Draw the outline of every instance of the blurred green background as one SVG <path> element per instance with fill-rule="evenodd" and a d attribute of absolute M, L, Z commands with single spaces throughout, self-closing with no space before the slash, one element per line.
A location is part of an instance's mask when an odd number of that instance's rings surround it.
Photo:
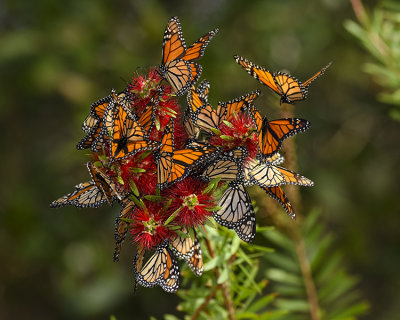
<path fill-rule="evenodd" d="M 298 137 L 299 172 L 315 181 L 316 187 L 303 190 L 304 212 L 314 207 L 322 208 L 324 222 L 335 235 L 337 247 L 343 251 L 349 271 L 361 278 L 360 288 L 371 305 L 371 313 L 364 319 L 398 319 L 400 308 L 399 200 L 400 124 L 387 116 L 390 106 L 377 102 L 376 96 L 381 89 L 362 69 L 363 64 L 372 59 L 343 27 L 344 20 L 355 18 L 350 4 L 347 0 L 279 1 L 229 1 L 217 0 L 177 1 L 138 0 L 126 1 L 19 1 L 3 0 L 0 4 L 0 113 L 3 162 L 0 205 L 0 319 L 108 319 L 112 313 L 119 319 L 142 319 L 176 312 L 177 296 L 162 292 L 161 288 L 141 289 L 133 295 L 133 247 L 126 242 L 119 263 L 112 263 L 114 222 L 119 206 L 80 210 L 72 207 L 55 210 L 47 207 L 52 200 L 71 191 L 74 185 L 88 178 L 85 151 L 76 151 L 75 145 L 83 135 L 80 128 L 92 102 L 109 94 L 112 87 L 121 91 L 132 76 L 160 63 L 163 31 L 168 20 L 173 15 L 179 16 L 187 44 L 217 26 L 221 29 L 210 44 L 202 61 L 204 77 L 211 82 L 210 102 L 224 101 L 260 87 L 263 93 L 256 104 L 271 118 L 277 115 L 278 98 L 248 75 L 233 61 L 232 54 L 239 54 L 272 70 L 287 70 L 303 81 L 330 61 L 335 61 L 323 77 L 312 83 L 307 101 L 295 105 L 295 115 L 312 121 L 312 129 Z"/>

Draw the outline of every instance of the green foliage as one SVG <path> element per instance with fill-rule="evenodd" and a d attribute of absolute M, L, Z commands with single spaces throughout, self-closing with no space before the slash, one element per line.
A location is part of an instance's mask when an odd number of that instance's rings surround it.
<path fill-rule="evenodd" d="M 374 9 L 372 13 L 368 14 L 363 7 L 361 2 L 353 1 L 353 7 L 360 23 L 349 20 L 345 22 L 345 28 L 353 35 L 358 38 L 363 46 L 374 59 L 376 62 L 370 62 L 365 64 L 364 71 L 372 75 L 374 79 L 384 90 L 378 94 L 379 101 L 395 105 L 398 108 L 393 108 L 390 113 L 391 117 L 400 121 L 400 4 L 396 1 L 390 1 L 386 2 Z"/>
<path fill-rule="evenodd" d="M 184 284 L 178 294 L 182 300 L 177 309 L 185 314 L 185 319 L 229 319 L 227 299 L 231 302 L 235 319 L 268 319 L 305 320 L 310 319 L 310 308 L 303 275 L 300 268 L 295 243 L 290 236 L 283 232 L 269 227 L 260 227 L 257 231 L 259 243 L 267 244 L 276 249 L 261 245 L 247 244 L 239 240 L 234 232 L 226 229 L 207 226 L 205 231 L 199 233 L 204 240 L 202 246 L 203 258 L 205 262 L 204 273 L 200 278 L 195 277 L 187 267 L 182 270 Z M 335 250 L 333 235 L 325 232 L 325 228 L 319 218 L 319 213 L 315 211 L 309 214 L 302 224 L 301 233 L 306 244 L 308 257 L 318 295 L 320 318 L 329 320 L 354 319 L 368 310 L 368 304 L 362 300 L 357 288 L 358 280 L 347 272 L 343 263 L 343 253 L 339 250 Z M 172 315 L 164 315 L 165 320 L 179 319 Z M 211 253 L 206 244 L 207 240 L 212 247 Z"/>
<path fill-rule="evenodd" d="M 300 231 L 306 244 L 307 252 L 313 278 L 317 293 L 321 319 L 331 320 L 348 319 L 355 319 L 359 315 L 365 314 L 368 309 L 368 304 L 361 299 L 361 295 L 357 289 L 358 279 L 347 272 L 343 262 L 343 251 L 335 249 L 334 236 L 326 231 L 317 211 L 312 211 L 303 223 Z M 284 318 L 290 320 L 305 320 L 310 319 L 308 299 L 304 283 L 304 279 L 299 266 L 299 258 L 296 252 L 295 244 L 287 234 L 276 230 L 262 232 L 272 246 L 276 247 L 276 253 L 263 256 L 268 262 L 268 268 L 265 272 L 265 277 L 271 281 L 271 286 L 279 295 L 273 304 L 280 309 L 288 310 L 289 314 Z"/>

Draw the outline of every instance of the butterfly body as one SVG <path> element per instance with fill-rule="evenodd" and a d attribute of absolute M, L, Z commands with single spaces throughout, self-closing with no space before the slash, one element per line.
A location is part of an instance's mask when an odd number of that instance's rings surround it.
<path fill-rule="evenodd" d="M 105 130 L 111 133 L 110 144 L 110 149 L 112 160 L 122 160 L 139 152 L 145 150 L 153 150 L 160 147 L 160 143 L 148 139 L 151 130 L 155 119 L 155 111 L 164 89 L 162 86 L 151 98 L 147 107 L 143 113 L 139 118 L 133 113 L 130 110 L 129 105 L 122 101 L 113 93 L 114 103 L 105 111 L 104 124 Z"/>
<path fill-rule="evenodd" d="M 294 77 L 288 74 L 281 72 L 273 72 L 273 73 L 262 67 L 254 64 L 245 58 L 235 55 L 234 57 L 235 61 L 245 69 L 249 74 L 281 96 L 280 102 L 291 104 L 298 101 L 305 100 L 307 96 L 309 84 L 322 75 L 331 64 L 330 63 L 324 67 L 310 78 L 302 83 Z"/>
<path fill-rule="evenodd" d="M 310 127 L 310 122 L 306 120 L 297 118 L 286 118 L 273 120 L 269 120 L 265 117 L 262 116 L 255 106 L 251 105 L 246 109 L 252 118 L 257 131 L 258 141 L 258 157 L 263 161 L 275 155 L 280 149 L 284 140 L 298 133 L 303 132 Z"/>
<path fill-rule="evenodd" d="M 212 214 L 217 223 L 230 229 L 234 229 L 240 239 L 246 242 L 250 242 L 254 239 L 256 228 L 256 222 L 254 210 L 249 196 L 243 184 L 238 180 L 234 180 L 229 183 L 227 189 L 219 200 L 217 205 L 222 208 L 212 213 Z"/>
<path fill-rule="evenodd" d="M 144 266 L 136 274 L 136 279 L 141 286 L 148 287 L 153 287 L 157 285 L 161 286 L 165 291 L 170 292 L 176 292 L 179 287 L 179 269 L 175 258 L 168 246 L 168 241 L 166 241 L 158 246 L 155 253 L 151 256 Z"/>
<path fill-rule="evenodd" d="M 183 237 L 177 234 L 170 238 L 170 243 L 175 254 L 178 258 L 184 259 L 190 268 L 196 276 L 200 276 L 203 271 L 203 263 L 200 245 L 196 232 L 193 230 L 194 239 L 192 239 L 187 229 L 183 228 L 181 231 L 186 234 L 186 237 Z"/>
<path fill-rule="evenodd" d="M 172 118 L 164 131 L 161 143 L 161 147 L 159 151 L 155 153 L 155 157 L 157 168 L 157 179 L 158 187 L 162 189 L 169 185 L 180 181 L 187 177 L 191 171 L 204 162 L 209 160 L 216 156 L 219 150 L 215 147 L 205 144 L 194 144 L 187 146 L 183 149 L 179 150 L 174 150 L 174 141 L 173 137 L 174 129 L 174 123 Z"/>
<path fill-rule="evenodd" d="M 162 62 L 159 68 L 159 71 L 163 78 L 169 82 L 175 94 L 182 95 L 197 81 L 201 74 L 203 68 L 198 63 L 194 62 L 203 56 L 205 49 L 210 41 L 218 31 L 218 29 L 216 29 L 199 38 L 194 44 L 187 48 L 181 29 L 180 20 L 176 17 L 172 17 L 168 23 L 164 33 L 162 55 Z"/>

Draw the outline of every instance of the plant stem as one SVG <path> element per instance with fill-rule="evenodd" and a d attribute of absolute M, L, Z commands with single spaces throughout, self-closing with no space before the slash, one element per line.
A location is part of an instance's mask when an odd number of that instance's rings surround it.
<path fill-rule="evenodd" d="M 312 276 L 312 272 L 308 256 L 307 255 L 306 245 L 300 230 L 301 222 L 301 216 L 299 213 L 299 209 L 301 209 L 301 198 L 298 186 L 293 186 L 288 191 L 289 198 L 293 199 L 296 206 L 296 214 L 299 218 L 296 224 L 291 221 L 285 225 L 285 227 L 293 241 L 294 242 L 296 254 L 298 258 L 300 268 L 303 278 L 310 309 L 310 315 L 312 320 L 320 320 L 318 297 L 316 287 Z M 284 146 L 285 158 L 287 166 L 292 170 L 297 171 L 298 166 L 297 163 L 297 158 L 296 147 L 294 139 L 289 139 Z M 283 109 L 281 112 L 281 116 L 288 118 L 293 116 L 293 105 L 283 104 Z"/>
<path fill-rule="evenodd" d="M 235 315 L 233 304 L 231 299 L 230 296 L 228 288 L 225 282 L 219 285 L 221 289 L 224 299 L 226 307 L 227 307 L 228 315 L 229 320 L 235 320 Z M 215 253 L 211 245 L 211 243 L 209 239 L 205 239 L 206 245 L 210 255 L 213 259 L 215 257 Z M 220 268 L 216 267 L 214 268 L 217 279 L 218 279 L 220 275 L 219 269 Z"/>
<path fill-rule="evenodd" d="M 369 19 L 361 0 L 350 0 L 353 10 L 357 18 L 357 20 L 365 26 L 369 25 Z"/>
<path fill-rule="evenodd" d="M 207 296 L 205 300 L 197 309 L 194 315 L 192 316 L 191 320 L 195 320 L 197 319 L 201 312 L 213 298 L 217 292 L 220 287 L 220 285 L 217 285 L 211 293 Z"/>

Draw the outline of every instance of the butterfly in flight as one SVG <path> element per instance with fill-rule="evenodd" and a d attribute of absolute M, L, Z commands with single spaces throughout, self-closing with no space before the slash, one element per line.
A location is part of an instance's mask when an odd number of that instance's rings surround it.
<path fill-rule="evenodd" d="M 170 84 L 175 94 L 180 95 L 184 94 L 198 79 L 202 71 L 202 67 L 197 63 L 195 61 L 202 57 L 209 42 L 219 30 L 217 29 L 213 30 L 200 38 L 193 44 L 187 48 L 182 33 L 179 19 L 176 17 L 172 17 L 167 24 L 163 39 L 162 62 L 159 68 L 160 73 Z"/>
<path fill-rule="evenodd" d="M 297 118 L 289 118 L 273 120 L 269 121 L 266 117 L 263 117 L 253 104 L 245 110 L 249 111 L 257 130 L 258 141 L 259 157 L 263 160 L 272 156 L 278 152 L 282 145 L 283 140 L 298 133 L 303 132 L 310 127 L 310 122 L 306 120 Z"/>
<path fill-rule="evenodd" d="M 135 270 L 137 282 L 142 286 L 147 287 L 153 287 L 157 285 L 161 286 L 163 290 L 171 293 L 176 292 L 179 287 L 180 280 L 179 279 L 179 269 L 175 258 L 168 245 L 168 240 L 167 240 L 157 247 L 156 251 L 149 259 L 143 267 L 138 271 L 139 268 L 142 263 L 143 256 L 139 257 L 136 262 L 136 270 Z"/>
<path fill-rule="evenodd" d="M 282 72 L 271 72 L 261 67 L 256 65 L 242 57 L 235 55 L 234 57 L 235 61 L 243 67 L 246 71 L 260 82 L 274 91 L 281 96 L 281 103 L 289 103 L 289 104 L 306 99 L 310 83 L 322 75 L 331 64 L 331 62 L 307 80 L 305 82 L 301 82 L 292 76 Z"/>
<path fill-rule="evenodd" d="M 213 158 L 218 154 L 219 148 L 205 144 L 198 144 L 188 145 L 186 148 L 178 150 L 174 150 L 174 141 L 173 137 L 174 131 L 174 124 L 173 119 L 171 119 L 164 131 L 161 143 L 161 148 L 155 153 L 155 157 L 157 168 L 157 183 L 159 188 L 162 189 L 171 184 L 182 180 L 188 176 L 192 169 L 206 161 L 208 161 Z"/>

